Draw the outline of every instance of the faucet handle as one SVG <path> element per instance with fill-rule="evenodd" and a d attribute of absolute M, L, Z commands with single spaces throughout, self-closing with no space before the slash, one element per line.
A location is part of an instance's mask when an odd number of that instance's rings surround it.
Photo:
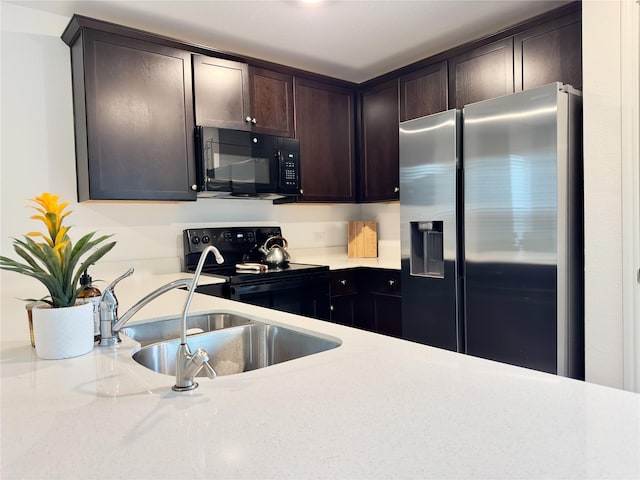
<path fill-rule="evenodd" d="M 104 292 L 108 291 L 112 293 L 117 283 L 118 283 L 125 278 L 130 276 L 134 273 L 134 269 L 135 268 L 131 267 L 124 273 L 111 282 L 105 289 Z"/>
<path fill-rule="evenodd" d="M 116 329 L 115 333 L 113 327 L 118 321 L 118 301 L 114 289 L 117 283 L 123 279 L 133 274 L 134 269 L 130 268 L 123 274 L 118 277 L 105 288 L 100 298 L 100 329 L 101 337 L 100 346 L 109 346 L 117 344 L 120 340 Z"/>
<path fill-rule="evenodd" d="M 192 360 L 194 364 L 199 368 L 197 370 L 204 369 L 206 375 L 211 379 L 216 378 L 217 374 L 209 362 L 209 357 L 207 351 L 199 347 L 193 355 Z"/>
<path fill-rule="evenodd" d="M 193 380 L 201 369 L 204 369 L 207 376 L 212 379 L 217 376 L 216 372 L 208 362 L 209 359 L 207 351 L 199 347 L 194 354 L 190 353 L 189 344 L 183 343 L 178 348 L 176 363 L 176 382 L 171 390 L 182 392 L 192 390 L 198 387 L 198 383 Z"/>
<path fill-rule="evenodd" d="M 202 365 L 206 375 L 211 379 L 215 379 L 217 376 L 217 374 L 214 369 L 208 361 L 203 363 L 203 365 Z"/>

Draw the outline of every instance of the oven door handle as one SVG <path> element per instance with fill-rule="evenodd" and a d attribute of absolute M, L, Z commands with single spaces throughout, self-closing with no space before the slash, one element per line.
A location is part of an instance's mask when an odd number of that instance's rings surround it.
<path fill-rule="evenodd" d="M 274 283 L 274 282 L 267 283 L 231 286 L 230 289 L 231 296 L 240 295 L 253 294 L 260 293 L 277 290 L 278 289 L 277 285 L 281 282 Z M 292 284 L 287 284 L 288 289 Z"/>
<path fill-rule="evenodd" d="M 305 276 L 307 277 L 290 278 L 279 280 L 275 280 L 257 283 L 231 285 L 229 290 L 232 296 L 239 295 L 251 294 L 282 290 L 285 289 L 299 288 L 308 285 L 310 281 L 317 279 L 317 276 Z"/>

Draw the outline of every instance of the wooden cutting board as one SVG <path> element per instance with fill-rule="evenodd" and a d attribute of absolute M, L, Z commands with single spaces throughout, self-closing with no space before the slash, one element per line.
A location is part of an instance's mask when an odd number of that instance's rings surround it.
<path fill-rule="evenodd" d="M 378 257 L 377 230 L 377 221 L 350 221 L 348 224 L 348 257 Z"/>

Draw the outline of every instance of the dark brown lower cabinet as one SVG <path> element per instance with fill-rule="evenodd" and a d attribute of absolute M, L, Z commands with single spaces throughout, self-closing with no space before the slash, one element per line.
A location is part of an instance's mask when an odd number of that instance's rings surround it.
<path fill-rule="evenodd" d="M 379 333 L 398 337 L 402 337 L 400 271 L 394 270 L 371 268 L 355 268 L 353 269 L 335 270 L 331 271 L 331 321 L 337 323 Z"/>
<path fill-rule="evenodd" d="M 356 326 L 357 319 L 357 315 L 359 308 L 359 292 L 358 287 L 359 273 L 358 269 L 346 269 L 344 270 L 335 270 L 330 272 L 330 299 L 331 321 L 337 323 L 349 326 Z"/>
<path fill-rule="evenodd" d="M 373 322 L 374 330 L 378 333 L 394 336 L 401 337 L 402 333 L 400 275 L 400 271 L 395 270 L 377 269 L 368 269 L 365 276 L 367 284 L 366 295 L 366 302 L 370 307 L 370 314 Z"/>

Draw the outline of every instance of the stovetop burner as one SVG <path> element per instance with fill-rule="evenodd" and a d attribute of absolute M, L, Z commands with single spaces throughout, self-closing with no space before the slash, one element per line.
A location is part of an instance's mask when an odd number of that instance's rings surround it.
<path fill-rule="evenodd" d="M 262 259 L 262 254 L 257 250 L 269 238 L 275 236 L 282 236 L 280 227 L 227 227 L 223 228 L 213 227 L 209 228 L 188 229 L 183 231 L 184 261 L 184 270 L 188 272 L 194 271 L 203 250 L 210 245 L 214 245 L 220 252 L 224 258 L 223 264 L 217 264 L 213 255 L 209 255 L 205 262 L 202 273 L 223 278 L 229 283 L 254 282 L 261 279 L 276 279 L 320 272 L 329 270 L 327 266 L 293 263 L 284 264 L 280 266 L 268 265 L 266 271 L 250 271 L 236 268 L 236 265 L 249 262 L 258 264 Z"/>

